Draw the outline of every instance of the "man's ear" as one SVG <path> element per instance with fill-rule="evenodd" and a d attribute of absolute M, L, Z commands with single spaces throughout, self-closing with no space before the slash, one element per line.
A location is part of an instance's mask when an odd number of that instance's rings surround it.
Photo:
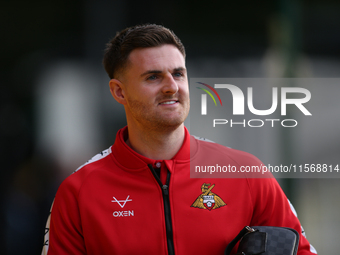
<path fill-rule="evenodd" d="M 119 80 L 115 79 L 111 79 L 109 83 L 110 89 L 110 91 L 115 100 L 119 103 L 125 105 L 126 103 L 125 95 L 124 86 Z"/>

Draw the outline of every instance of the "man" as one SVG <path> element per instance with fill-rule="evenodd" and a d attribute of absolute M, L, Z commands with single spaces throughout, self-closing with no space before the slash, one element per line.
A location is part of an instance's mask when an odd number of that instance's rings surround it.
<path fill-rule="evenodd" d="M 62 183 L 56 195 L 47 226 L 47 231 L 43 253 L 53 254 L 223 254 L 227 245 L 245 225 L 261 225 L 284 226 L 294 228 L 300 233 L 299 255 L 316 253 L 302 233 L 301 226 L 288 201 L 274 178 L 251 178 L 245 175 L 240 178 L 214 179 L 204 178 L 190 178 L 190 164 L 249 165 L 261 165 L 260 161 L 252 155 L 227 148 L 217 144 L 197 139 L 189 134 L 183 123 L 189 112 L 189 95 L 187 74 L 185 64 L 185 51 L 181 42 L 172 31 L 157 25 L 144 25 L 128 28 L 120 32 L 108 45 L 104 58 L 104 66 L 111 79 L 109 84 L 112 96 L 125 107 L 127 126 L 118 132 L 113 146 L 97 155 L 71 175 Z"/>

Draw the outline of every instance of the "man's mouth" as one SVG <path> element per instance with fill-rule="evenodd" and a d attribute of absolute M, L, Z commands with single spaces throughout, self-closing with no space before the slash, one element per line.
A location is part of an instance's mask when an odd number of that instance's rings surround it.
<path fill-rule="evenodd" d="M 168 105 L 177 103 L 179 101 L 175 100 L 171 100 L 169 101 L 165 101 L 160 103 L 161 105 L 168 104 Z"/>

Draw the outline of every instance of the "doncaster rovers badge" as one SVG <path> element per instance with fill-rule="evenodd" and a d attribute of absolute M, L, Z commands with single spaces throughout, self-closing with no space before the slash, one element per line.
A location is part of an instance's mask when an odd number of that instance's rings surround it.
<path fill-rule="evenodd" d="M 192 207 L 194 207 L 202 209 L 208 209 L 210 212 L 212 209 L 216 209 L 218 208 L 226 205 L 224 201 L 217 195 L 211 192 L 212 189 L 214 188 L 215 184 L 212 184 L 210 187 L 210 183 L 203 183 L 203 185 L 201 187 L 202 194 L 197 198 L 191 206 Z"/>

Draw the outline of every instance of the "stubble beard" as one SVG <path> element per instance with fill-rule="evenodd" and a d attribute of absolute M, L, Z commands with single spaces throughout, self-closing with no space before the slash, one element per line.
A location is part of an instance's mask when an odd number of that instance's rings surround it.
<path fill-rule="evenodd" d="M 187 117 L 189 112 L 190 105 L 190 101 L 189 97 L 187 98 L 179 98 L 179 101 L 182 107 L 180 109 L 176 109 L 176 113 L 169 110 L 169 113 L 163 111 L 157 110 L 152 109 L 150 112 L 150 106 L 143 103 L 138 100 L 130 99 L 129 102 L 130 107 L 130 111 L 133 117 L 141 126 L 154 131 L 168 132 L 176 129 L 182 124 Z M 162 100 L 170 100 L 174 97 L 167 97 Z M 174 114 L 177 116 L 168 116 Z"/>

